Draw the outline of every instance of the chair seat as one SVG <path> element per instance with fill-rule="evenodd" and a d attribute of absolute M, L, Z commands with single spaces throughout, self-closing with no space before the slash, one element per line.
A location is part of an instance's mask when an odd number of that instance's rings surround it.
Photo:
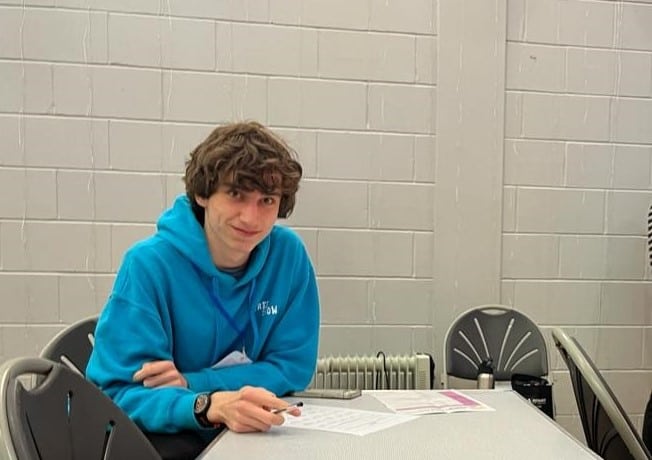
<path fill-rule="evenodd" d="M 144 432 L 144 434 L 159 454 L 163 460 L 195 460 L 200 454 L 212 441 L 212 437 L 204 437 L 198 432 L 191 431 L 181 432 L 182 433 L 168 434 Z"/>

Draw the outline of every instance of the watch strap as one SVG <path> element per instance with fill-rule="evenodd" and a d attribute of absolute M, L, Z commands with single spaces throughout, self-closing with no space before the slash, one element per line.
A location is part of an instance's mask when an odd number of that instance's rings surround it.
<path fill-rule="evenodd" d="M 211 398 L 209 393 L 202 393 L 197 396 L 195 401 L 194 408 L 194 414 L 197 421 L 202 427 L 207 428 L 215 428 L 216 425 L 209 421 L 207 416 L 211 403 Z"/>

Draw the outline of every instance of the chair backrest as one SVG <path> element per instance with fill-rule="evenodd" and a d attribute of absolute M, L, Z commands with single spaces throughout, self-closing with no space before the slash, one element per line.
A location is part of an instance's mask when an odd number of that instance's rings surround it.
<path fill-rule="evenodd" d="M 80 320 L 72 324 L 61 331 L 44 347 L 40 354 L 40 357 L 60 362 L 81 375 L 84 375 L 87 364 L 94 346 L 94 333 L 98 318 L 99 316 L 95 315 L 90 317 Z"/>
<path fill-rule="evenodd" d="M 157 459 L 161 458 L 136 425 L 106 396 L 94 385 L 63 365 L 41 358 L 18 358 L 6 362 L 0 370 L 0 436 L 3 442 L 0 448 L 0 458 L 27 460 L 100 459 Z M 31 389 L 24 385 L 35 374 L 41 376 L 37 385 Z"/>
<path fill-rule="evenodd" d="M 647 219 L 647 235 L 648 251 L 647 249 L 650 267 L 652 267 L 652 204 L 651 204 L 648 212 Z"/>
<path fill-rule="evenodd" d="M 577 405 L 588 447 L 606 460 L 648 460 L 652 458 L 643 443 L 639 435 L 600 372 L 575 338 L 570 337 L 560 329 L 556 328 L 551 332 L 556 346 L 568 367 Z"/>
<path fill-rule="evenodd" d="M 444 346 L 444 384 L 447 386 L 449 376 L 475 381 L 480 363 L 490 358 L 493 362 L 495 380 L 500 381 L 510 380 L 513 373 L 524 374 L 540 377 L 548 375 L 548 358 L 545 340 L 537 325 L 524 314 L 512 308 L 500 305 L 483 305 L 464 312 L 454 321 L 447 331 Z"/>

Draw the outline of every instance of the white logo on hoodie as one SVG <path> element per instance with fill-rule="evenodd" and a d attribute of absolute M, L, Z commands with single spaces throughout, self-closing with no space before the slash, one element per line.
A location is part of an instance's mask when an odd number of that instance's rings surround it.
<path fill-rule="evenodd" d="M 258 303 L 256 309 L 257 313 L 261 316 L 273 316 L 277 315 L 278 311 L 278 306 L 270 304 L 269 300 L 265 300 Z"/>

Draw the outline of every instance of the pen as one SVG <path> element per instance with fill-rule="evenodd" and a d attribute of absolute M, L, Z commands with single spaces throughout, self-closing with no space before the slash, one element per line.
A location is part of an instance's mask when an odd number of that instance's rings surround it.
<path fill-rule="evenodd" d="M 277 414 L 282 413 L 290 409 L 295 408 L 301 407 L 303 406 L 303 402 L 301 401 L 298 402 L 281 409 L 274 409 L 270 411 L 274 414 Z"/>

